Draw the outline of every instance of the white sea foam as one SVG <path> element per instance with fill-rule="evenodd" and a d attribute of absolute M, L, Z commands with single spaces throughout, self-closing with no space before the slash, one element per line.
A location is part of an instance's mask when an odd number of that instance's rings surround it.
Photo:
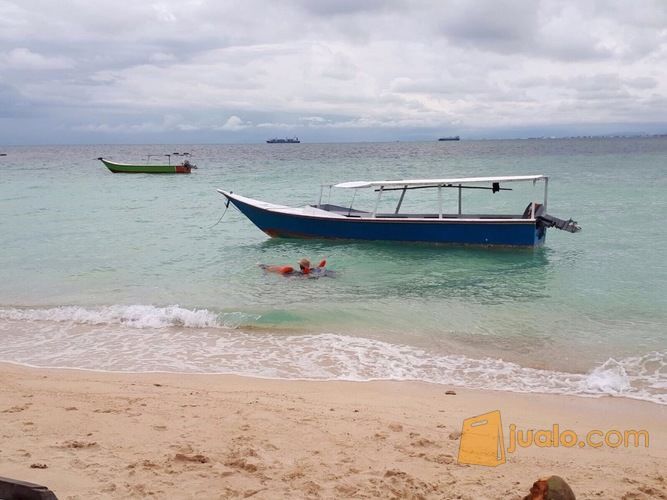
<path fill-rule="evenodd" d="M 237 312 L 217 314 L 206 309 L 186 309 L 176 305 L 164 307 L 157 307 L 149 305 L 115 305 L 106 307 L 88 309 L 76 306 L 64 306 L 41 309 L 28 309 L 14 308 L 0 309 L 0 320 L 68 322 L 77 324 L 98 325 L 121 325 L 133 328 L 161 328 L 179 326 L 190 328 L 214 328 L 225 327 L 234 328 L 247 322 L 255 320 L 260 317 Z"/>
<path fill-rule="evenodd" d="M 270 378 L 344 380 L 418 380 L 441 384 L 520 392 L 536 392 L 593 396 L 614 395 L 667 404 L 667 351 L 648 353 L 642 356 L 609 359 L 585 373 L 572 373 L 527 367 L 500 359 L 490 358 L 478 359 L 360 337 L 329 333 L 302 335 L 244 332 L 243 327 L 258 317 L 241 313 L 217 314 L 207 310 L 189 310 L 178 307 L 114 306 L 109 308 L 88 309 L 77 307 L 62 307 L 46 309 L 0 309 L 0 360 L 47 367 L 64 367 L 118 371 L 159 371 L 236 374 Z"/>

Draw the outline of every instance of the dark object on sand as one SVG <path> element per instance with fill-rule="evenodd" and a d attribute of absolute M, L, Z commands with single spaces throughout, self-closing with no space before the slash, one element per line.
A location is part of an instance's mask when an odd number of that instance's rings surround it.
<path fill-rule="evenodd" d="M 523 500 L 576 500 L 574 493 L 565 480 L 558 476 L 549 476 L 551 477 L 538 479 L 533 485 L 529 495 L 525 496 Z"/>
<path fill-rule="evenodd" d="M 0 499 L 7 500 L 57 500 L 56 496 L 48 487 L 27 482 L 1 477 L 0 478 Z"/>

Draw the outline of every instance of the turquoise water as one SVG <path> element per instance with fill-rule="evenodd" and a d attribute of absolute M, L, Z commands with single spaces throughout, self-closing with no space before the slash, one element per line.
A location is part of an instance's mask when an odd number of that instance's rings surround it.
<path fill-rule="evenodd" d="M 236 373 L 269 377 L 358 379 L 403 378 L 506 390 L 622 395 L 667 403 L 667 231 L 663 228 L 667 205 L 667 138 L 351 144 L 5 147 L 0 162 L 3 259 L 0 274 L 0 360 L 37 365 L 137 371 L 157 370 Z M 422 245 L 269 239 L 231 207 L 216 226 L 225 207 L 216 187 L 275 203 L 297 206 L 317 202 L 320 184 L 356 180 L 535 174 L 549 174 L 549 213 L 578 221 L 584 230 L 575 235 L 550 229 L 544 249 L 531 250 L 437 247 Z M 93 158 L 103 155 L 119 161 L 138 160 L 150 152 L 192 151 L 200 168 L 188 176 L 113 175 Z M 464 210 L 506 209 L 520 214 L 531 199 L 541 199 L 543 187 L 528 185 L 494 195 L 486 191 L 464 193 Z M 293 264 L 304 255 L 316 261 L 326 257 L 337 277 L 303 280 L 263 274 L 257 263 Z M 435 207 L 435 194 L 417 192 L 405 200 L 405 209 Z M 355 206 L 373 208 L 374 193 L 359 193 Z M 349 203 L 351 192 L 335 193 L 332 202 Z M 455 192 L 445 198 L 445 208 L 456 210 Z"/>

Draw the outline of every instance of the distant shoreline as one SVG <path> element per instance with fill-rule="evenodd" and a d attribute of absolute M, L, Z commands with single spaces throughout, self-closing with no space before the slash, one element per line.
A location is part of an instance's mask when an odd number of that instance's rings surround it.
<path fill-rule="evenodd" d="M 396 139 L 377 141 L 315 141 L 301 142 L 298 146 L 341 144 L 384 144 L 407 143 L 450 143 L 492 141 L 515 141 L 568 140 L 615 139 L 667 139 L 667 133 L 663 134 L 609 135 L 550 136 L 499 138 L 470 138 L 462 137 L 457 141 L 438 141 L 438 138 L 413 140 L 405 139 Z M 120 142 L 116 143 L 50 143 L 28 144 L 2 144 L 0 148 L 47 147 L 57 147 L 116 146 L 160 146 L 171 147 L 177 145 L 200 146 L 234 146 L 267 145 L 264 140 L 244 142 L 193 142 L 145 143 L 141 142 L 133 143 Z M 6 152 L 0 149 L 2 153 Z"/>

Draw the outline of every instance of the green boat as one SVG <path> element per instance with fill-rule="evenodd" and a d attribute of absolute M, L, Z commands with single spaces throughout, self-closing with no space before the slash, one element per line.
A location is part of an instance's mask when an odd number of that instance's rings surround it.
<path fill-rule="evenodd" d="M 100 157 L 99 159 L 112 173 L 138 173 L 161 174 L 186 174 L 190 173 L 192 169 L 197 167 L 186 160 L 179 164 L 171 164 L 170 160 L 168 165 L 160 164 L 130 164 L 114 162 Z M 165 155 L 169 157 L 171 155 Z"/>

